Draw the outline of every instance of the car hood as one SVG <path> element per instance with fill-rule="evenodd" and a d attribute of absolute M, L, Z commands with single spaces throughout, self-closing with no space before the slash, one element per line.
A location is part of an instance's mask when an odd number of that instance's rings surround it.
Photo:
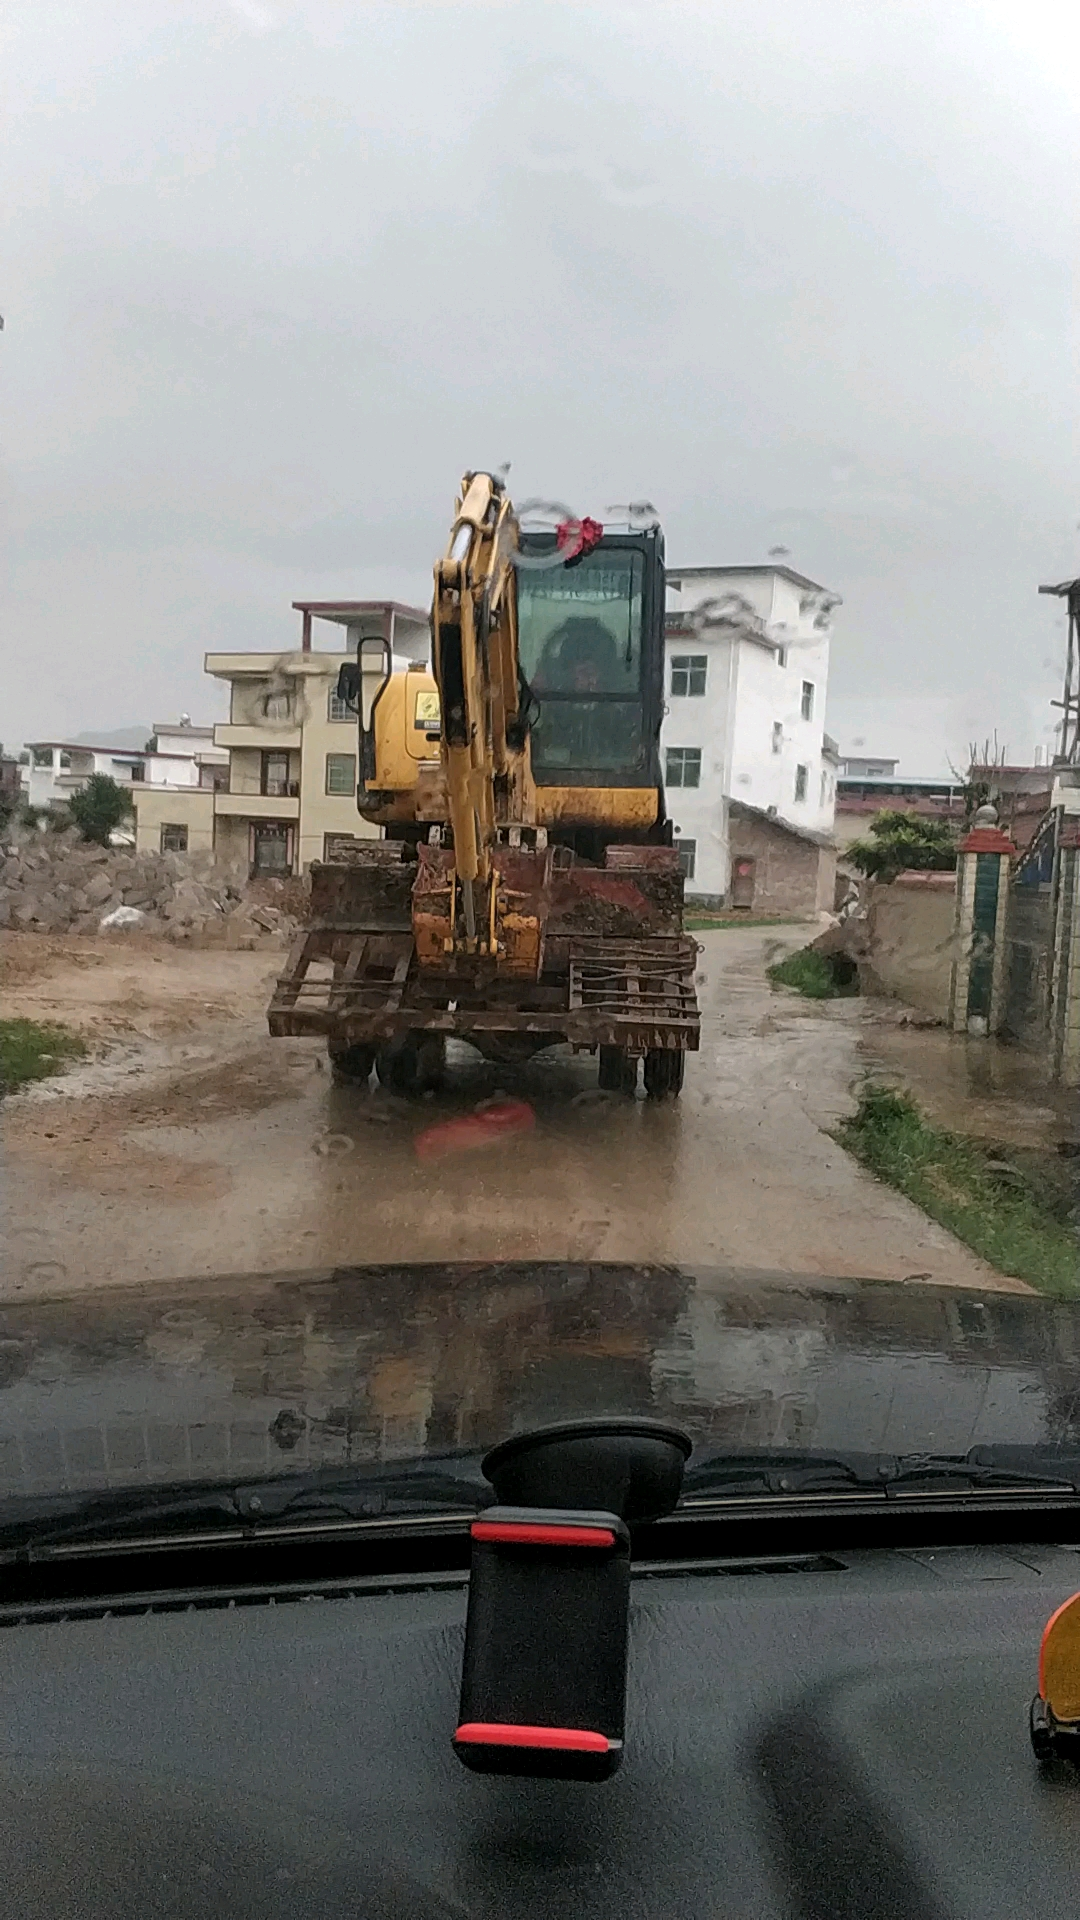
<path fill-rule="evenodd" d="M 1080 1306 L 1024 1295 L 672 1267 L 540 1262 L 357 1267 L 95 1293 L 57 1301 L 7 1305 L 0 1313 L 0 1486 L 5 1496 L 261 1476 L 479 1450 L 512 1432 L 558 1419 L 607 1413 L 648 1413 L 676 1421 L 702 1448 L 962 1453 L 981 1444 L 1072 1444 L 1080 1434 Z"/>

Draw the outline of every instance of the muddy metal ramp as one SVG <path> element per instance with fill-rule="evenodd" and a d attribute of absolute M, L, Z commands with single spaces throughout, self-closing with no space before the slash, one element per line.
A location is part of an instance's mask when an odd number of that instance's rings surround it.
<path fill-rule="evenodd" d="M 700 1022 L 694 981 L 698 944 L 682 931 L 682 879 L 667 849 L 610 849 L 617 857 L 604 868 L 573 866 L 551 873 L 546 891 L 543 966 L 538 978 L 505 977 L 490 963 L 457 955 L 443 965 L 420 964 L 413 936 L 413 885 L 417 870 L 382 842 L 368 862 L 312 868 L 312 923 L 295 941 L 267 1012 L 272 1036 L 325 1035 L 339 1045 L 388 1042 L 410 1031 L 443 1034 L 523 1033 L 584 1047 L 615 1046 L 637 1055 L 656 1050 L 697 1050 Z"/>
<path fill-rule="evenodd" d="M 269 1029 L 273 1036 L 325 1035 L 339 1042 L 388 1041 L 411 1030 L 450 1034 L 519 1031 L 583 1046 L 613 1045 L 637 1054 L 653 1049 L 697 1050 L 700 1024 L 694 981 L 698 944 L 690 938 L 656 938 L 633 943 L 584 938 L 566 942 L 566 972 L 562 977 L 545 975 L 536 983 L 481 981 L 474 975 L 442 976 L 435 982 L 418 966 L 411 934 L 347 934 L 331 928 L 315 928 L 297 938 L 269 1006 Z"/>

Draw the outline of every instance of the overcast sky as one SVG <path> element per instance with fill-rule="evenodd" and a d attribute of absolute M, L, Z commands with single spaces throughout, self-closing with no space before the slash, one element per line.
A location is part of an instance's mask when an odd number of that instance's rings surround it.
<path fill-rule="evenodd" d="M 511 461 L 512 491 L 561 498 L 582 514 L 647 497 L 660 509 L 673 564 L 760 562 L 782 545 L 796 567 L 840 593 L 828 713 L 842 745 L 901 751 L 908 771 L 933 771 L 995 727 L 1017 757 L 1048 739 L 1064 641 L 1058 608 L 1036 586 L 1080 571 L 1077 310 L 1080 15 L 1054 0 L 665 0 L 665 4 L 360 4 L 347 0 L 7 0 L 0 23 L 0 507 L 4 536 L 2 736 L 5 743 L 173 717 L 218 718 L 221 694 L 200 672 L 204 649 L 295 645 L 297 597 L 392 596 L 425 603 L 462 468 Z"/>

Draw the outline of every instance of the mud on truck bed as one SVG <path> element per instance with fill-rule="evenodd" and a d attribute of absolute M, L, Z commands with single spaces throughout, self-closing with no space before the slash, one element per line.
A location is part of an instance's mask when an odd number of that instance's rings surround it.
<path fill-rule="evenodd" d="M 365 1078 L 377 1060 L 380 1077 L 407 1091 L 437 1083 L 447 1036 L 464 1038 L 493 1060 L 519 1060 L 560 1041 L 600 1054 L 600 1085 L 632 1092 L 643 1059 L 646 1090 L 656 1096 L 680 1091 L 686 1053 L 699 1047 L 700 1020 L 694 983 L 698 944 L 683 931 L 683 878 L 674 849 L 650 846 L 608 847 L 603 868 L 578 860 L 566 847 L 499 847 L 499 897 L 507 929 L 540 921 L 539 970 L 508 972 L 501 958 L 443 952 L 435 934 L 443 922 L 453 856 L 443 848 L 388 841 L 359 844 L 352 859 L 312 865 L 309 923 L 293 944 L 269 1007 L 269 1029 L 274 1036 L 325 1035 L 332 1060 L 345 1074 Z"/>

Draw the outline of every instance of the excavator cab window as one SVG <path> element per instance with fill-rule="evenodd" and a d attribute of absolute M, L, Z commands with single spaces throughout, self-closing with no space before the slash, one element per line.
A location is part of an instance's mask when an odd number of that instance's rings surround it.
<path fill-rule="evenodd" d="M 521 570 L 518 579 L 518 623 L 520 664 L 534 696 L 537 715 L 532 728 L 532 770 L 540 784 L 579 784 L 587 773 L 602 772 L 616 785 L 624 779 L 640 780 L 645 765 L 647 740 L 643 694 L 643 638 L 645 622 L 645 553 L 634 546 L 609 547 L 603 544 L 572 566 Z"/>

